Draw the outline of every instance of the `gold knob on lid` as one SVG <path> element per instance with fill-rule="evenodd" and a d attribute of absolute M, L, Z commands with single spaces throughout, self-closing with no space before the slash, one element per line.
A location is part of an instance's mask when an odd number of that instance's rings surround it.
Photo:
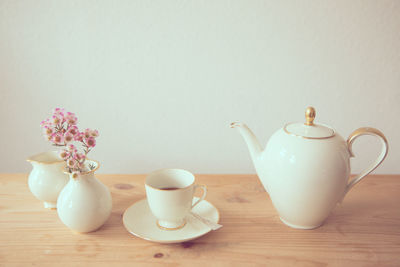
<path fill-rule="evenodd" d="M 314 125 L 313 121 L 314 121 L 316 114 L 315 109 L 312 107 L 307 107 L 305 114 L 306 120 L 306 121 L 305 125 L 309 125 L 310 126 Z"/>

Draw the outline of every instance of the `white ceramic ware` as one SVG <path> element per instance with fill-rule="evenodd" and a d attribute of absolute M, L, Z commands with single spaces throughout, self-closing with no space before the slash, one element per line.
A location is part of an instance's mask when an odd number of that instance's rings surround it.
<path fill-rule="evenodd" d="M 106 222 L 110 215 L 112 207 L 112 199 L 109 189 L 94 176 L 94 172 L 99 168 L 99 163 L 92 160 L 86 160 L 85 163 L 92 166 L 93 170 L 78 174 L 70 174 L 69 182 L 60 193 L 57 204 L 58 216 L 64 224 L 72 230 L 80 233 L 95 231 Z"/>
<path fill-rule="evenodd" d="M 30 157 L 26 160 L 32 164 L 33 168 L 29 175 L 28 182 L 29 188 L 33 195 L 44 203 L 45 208 L 55 209 L 57 205 L 57 199 L 59 194 L 64 187 L 67 183 L 69 179 L 68 175 L 63 172 L 63 168 L 65 167 L 66 163 L 61 159 L 56 151 L 48 151 Z"/>
<path fill-rule="evenodd" d="M 148 203 L 151 210 L 157 219 L 154 223 L 162 229 L 167 230 L 175 230 L 183 227 L 186 222 L 185 218 L 191 210 L 205 198 L 207 191 L 205 185 L 196 185 L 194 175 L 186 170 L 178 169 L 162 169 L 151 173 L 146 177 L 145 186 Z M 203 190 L 203 194 L 201 198 L 192 205 L 192 201 L 197 188 L 201 188 Z M 174 190 L 165 190 L 165 188 L 179 188 Z"/>
<path fill-rule="evenodd" d="M 186 226 L 174 231 L 166 231 L 161 229 L 154 223 L 156 219 L 149 208 L 147 200 L 144 199 L 136 202 L 125 211 L 123 217 L 123 223 L 128 232 L 136 236 L 149 241 L 164 243 L 176 243 L 189 241 L 202 236 L 210 232 L 211 228 L 192 216 L 188 216 Z M 219 223 L 220 216 L 217 208 L 207 201 L 203 200 L 193 208 L 192 212 L 215 223 Z M 200 199 L 196 197 L 193 200 L 194 203 Z"/>
<path fill-rule="evenodd" d="M 230 126 L 238 129 L 247 144 L 258 175 L 264 187 L 269 194 L 274 206 L 278 212 L 282 221 L 290 227 L 303 229 L 312 229 L 321 225 L 328 216 L 337 203 L 342 201 L 347 192 L 357 183 L 376 168 L 386 157 L 388 150 L 388 143 L 383 133 L 376 129 L 366 127 L 355 130 L 346 141 L 331 127 L 321 124 L 314 124 L 315 112 L 314 108 L 310 107 L 306 109 L 306 123 L 289 123 L 274 133 L 263 150 L 255 136 L 245 124 L 236 122 Z M 377 137 L 382 142 L 382 150 L 376 161 L 364 171 L 349 181 L 350 173 L 350 158 L 354 156 L 352 149 L 352 145 L 355 139 L 363 135 L 371 135 Z"/>

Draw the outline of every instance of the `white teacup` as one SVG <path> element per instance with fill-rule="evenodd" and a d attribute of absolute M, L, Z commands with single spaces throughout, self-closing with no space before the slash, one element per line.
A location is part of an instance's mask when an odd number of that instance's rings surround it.
<path fill-rule="evenodd" d="M 194 184 L 195 178 L 193 174 L 185 170 L 179 169 L 162 169 L 150 173 L 146 178 L 145 184 L 147 199 L 150 209 L 155 217 L 157 218 L 157 225 L 164 230 L 174 230 L 182 228 L 186 223 L 185 218 L 191 210 L 205 198 L 207 191 L 206 186 Z M 193 204 L 192 204 L 194 193 L 197 188 L 202 188 L 204 194 Z"/>

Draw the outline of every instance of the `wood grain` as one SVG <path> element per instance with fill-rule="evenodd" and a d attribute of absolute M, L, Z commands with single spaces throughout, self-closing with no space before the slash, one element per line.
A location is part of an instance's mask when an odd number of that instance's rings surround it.
<path fill-rule="evenodd" d="M 149 242 L 130 235 L 122 225 L 122 213 L 134 202 L 145 197 L 143 182 L 145 175 L 98 175 L 99 179 L 111 188 L 113 200 L 113 209 L 111 217 L 100 230 L 87 234 L 77 234 L 72 232 L 61 223 L 55 211 L 44 209 L 42 204 L 30 193 L 27 184 L 27 174 L 0 174 L 0 266 L 7 266 L 139 266 L 175 265 L 195 266 L 199 265 L 224 266 L 264 265 L 277 266 L 400 266 L 400 175 L 370 176 L 353 188 L 342 204 L 338 205 L 322 227 L 312 230 L 297 230 L 289 228 L 280 222 L 268 196 L 255 175 L 197 175 L 197 181 L 208 186 L 207 199 L 217 206 L 220 211 L 223 228 L 191 242 L 165 245 Z"/>

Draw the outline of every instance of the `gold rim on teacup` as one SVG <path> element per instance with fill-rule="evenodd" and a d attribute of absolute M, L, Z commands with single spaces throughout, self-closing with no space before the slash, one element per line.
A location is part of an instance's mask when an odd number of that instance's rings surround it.
<path fill-rule="evenodd" d="M 156 220 L 156 224 L 161 230 L 165 230 L 170 231 L 177 230 L 183 228 L 186 224 L 187 222 L 185 218 L 184 221 L 184 222 L 180 225 L 176 227 L 172 228 L 165 227 L 160 225 L 159 222 L 159 220 Z"/>
<path fill-rule="evenodd" d="M 145 179 L 145 185 L 153 189 L 166 192 L 172 192 L 174 191 L 186 189 L 194 185 L 195 181 L 195 177 L 194 174 L 188 171 L 183 169 L 173 168 L 163 168 L 165 169 L 160 169 L 149 173 Z M 149 176 L 152 175 L 156 174 L 160 172 L 166 171 L 167 170 L 176 170 L 183 171 L 189 174 L 193 177 L 193 182 L 189 185 L 182 187 L 177 187 L 177 188 L 173 190 L 169 190 L 156 187 L 155 187 L 151 185 L 147 182 Z"/>

